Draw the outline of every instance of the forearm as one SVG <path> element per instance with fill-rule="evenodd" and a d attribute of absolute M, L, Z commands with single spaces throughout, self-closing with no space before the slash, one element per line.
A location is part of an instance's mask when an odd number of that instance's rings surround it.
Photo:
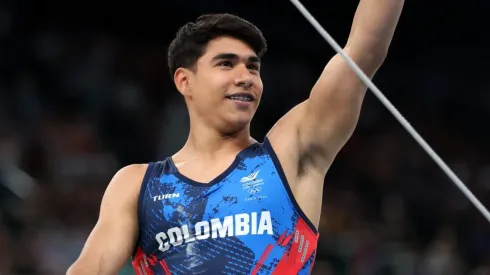
<path fill-rule="evenodd" d="M 97 275 L 110 275 L 106 272 L 102 271 L 100 267 L 101 267 L 100 264 L 95 264 L 92 262 L 77 261 L 71 266 L 70 267 L 67 272 L 66 275 L 86 275 L 90 274 Z M 117 273 L 112 273 L 115 274 Z"/>
<path fill-rule="evenodd" d="M 66 275 L 117 275 L 124 265 L 130 258 L 127 253 L 125 247 L 121 247 L 118 251 L 116 246 L 110 243 L 104 242 L 100 240 L 96 240 L 101 244 L 97 246 L 92 245 L 82 252 L 80 256 L 70 267 L 67 271 Z"/>
<path fill-rule="evenodd" d="M 361 0 L 355 14 L 349 38 L 347 42 L 346 47 L 350 54 L 358 58 L 369 58 L 384 59 L 387 53 L 397 25 L 404 4 L 404 0 Z"/>
<path fill-rule="evenodd" d="M 66 274 L 67 275 L 82 275 L 95 274 L 99 274 L 101 273 L 97 271 L 96 268 L 92 267 L 87 267 L 71 266 L 68 270 Z"/>

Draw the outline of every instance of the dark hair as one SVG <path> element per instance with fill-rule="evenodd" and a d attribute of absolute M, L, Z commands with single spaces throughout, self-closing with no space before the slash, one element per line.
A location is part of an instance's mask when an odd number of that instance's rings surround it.
<path fill-rule="evenodd" d="M 181 27 L 177 33 L 175 38 L 171 43 L 168 50 L 168 67 L 172 76 L 179 67 L 192 68 L 200 57 L 204 54 L 209 41 L 222 36 L 229 36 L 240 40 L 249 45 L 259 57 L 263 56 L 267 49 L 267 43 L 261 31 L 253 24 L 237 16 L 229 14 L 208 14 L 200 16 L 195 22 L 190 22 Z"/>

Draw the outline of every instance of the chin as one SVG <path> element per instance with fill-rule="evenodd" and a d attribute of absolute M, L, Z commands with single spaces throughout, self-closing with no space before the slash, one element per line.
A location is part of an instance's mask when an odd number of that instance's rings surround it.
<path fill-rule="evenodd" d="M 252 117 L 248 116 L 241 116 L 239 117 L 235 117 L 226 121 L 225 125 L 226 132 L 230 133 L 234 133 L 239 132 L 245 128 L 249 126 L 252 119 Z"/>

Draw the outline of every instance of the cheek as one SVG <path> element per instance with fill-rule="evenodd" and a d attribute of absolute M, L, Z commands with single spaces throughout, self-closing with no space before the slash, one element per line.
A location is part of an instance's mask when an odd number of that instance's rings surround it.
<path fill-rule="evenodd" d="M 230 82 L 224 77 L 215 76 L 209 78 L 206 84 L 207 88 L 207 93 L 203 96 L 207 96 L 207 101 L 212 102 L 221 102 L 224 98 L 225 94 L 226 94 L 230 87 Z"/>
<path fill-rule="evenodd" d="M 208 76 L 200 79 L 196 84 L 196 90 L 195 97 L 201 102 L 209 102 L 215 100 L 218 93 L 219 93 L 218 89 L 219 89 L 217 84 L 220 83 L 212 76 Z"/>
<path fill-rule="evenodd" d="M 260 95 L 262 95 L 263 89 L 263 84 L 261 78 L 258 78 L 255 83 L 257 93 Z"/>
<path fill-rule="evenodd" d="M 207 84 L 206 86 L 203 85 L 196 96 L 196 101 L 198 101 L 202 107 L 206 108 L 207 109 L 218 108 L 216 107 L 223 103 L 222 102 L 224 98 L 224 93 L 219 86 Z"/>

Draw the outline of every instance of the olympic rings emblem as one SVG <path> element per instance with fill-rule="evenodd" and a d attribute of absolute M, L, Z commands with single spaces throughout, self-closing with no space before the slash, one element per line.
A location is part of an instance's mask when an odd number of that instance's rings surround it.
<path fill-rule="evenodd" d="M 261 191 L 261 187 L 255 187 L 257 188 L 252 188 L 247 191 L 251 194 L 256 194 L 260 192 Z"/>

